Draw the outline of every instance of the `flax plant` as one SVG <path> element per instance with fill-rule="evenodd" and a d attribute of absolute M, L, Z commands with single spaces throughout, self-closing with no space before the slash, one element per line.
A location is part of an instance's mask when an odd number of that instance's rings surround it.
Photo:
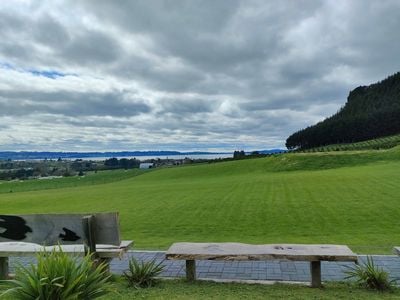
<path fill-rule="evenodd" d="M 16 269 L 14 280 L 9 280 L 2 282 L 9 287 L 0 297 L 7 296 L 16 300 L 29 300 L 33 299 L 50 300 L 63 300 L 94 299 L 104 295 L 112 291 L 110 280 L 110 275 L 105 264 L 95 264 L 90 255 L 80 258 L 76 256 L 71 256 L 65 253 L 59 247 L 50 252 L 43 251 L 37 254 L 37 264 L 31 264 L 27 266 L 18 265 Z"/>

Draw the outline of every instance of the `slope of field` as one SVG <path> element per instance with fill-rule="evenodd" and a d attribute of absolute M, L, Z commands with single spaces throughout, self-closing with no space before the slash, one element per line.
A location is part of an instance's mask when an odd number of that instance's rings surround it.
<path fill-rule="evenodd" d="M 305 153 L 310 152 L 317 152 L 336 151 L 359 150 L 371 150 L 388 149 L 400 145 L 400 135 L 395 135 L 359 142 L 355 143 L 339 144 L 328 145 L 326 146 L 308 149 L 301 151 Z"/>
<path fill-rule="evenodd" d="M 162 169 L 129 179 L 107 184 L 69 188 L 0 194 L 1 213 L 91 212 L 96 211 L 120 211 L 123 238 L 135 240 L 137 249 L 166 249 L 172 242 L 185 241 L 198 242 L 202 241 L 217 242 L 232 241 L 252 243 L 324 243 L 347 244 L 356 251 L 363 253 L 389 253 L 393 245 L 400 245 L 400 231 L 398 227 L 400 212 L 400 147 L 391 150 L 371 151 L 358 151 L 278 155 L 264 158 L 194 166 Z"/>
<path fill-rule="evenodd" d="M 149 170 L 132 169 L 130 170 L 113 170 L 93 172 L 89 172 L 84 176 L 77 176 L 57 178 L 47 178 L 37 179 L 9 181 L 0 181 L 0 193 L 6 193 L 30 191 L 53 189 L 72 187 L 77 187 L 109 183 L 131 178 L 149 171 Z"/>

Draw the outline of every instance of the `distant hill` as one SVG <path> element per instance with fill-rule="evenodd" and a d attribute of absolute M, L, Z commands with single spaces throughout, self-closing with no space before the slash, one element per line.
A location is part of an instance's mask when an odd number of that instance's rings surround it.
<path fill-rule="evenodd" d="M 55 159 L 61 158 L 62 159 L 88 159 L 92 158 L 133 157 L 140 159 L 143 157 L 167 157 L 174 158 L 174 156 L 188 156 L 209 155 L 234 154 L 231 152 L 214 152 L 194 151 L 190 152 L 168 151 L 132 151 L 110 152 L 62 152 L 40 151 L 0 151 L 0 160 L 32 160 Z M 281 153 L 287 151 L 282 149 L 272 149 L 268 150 L 264 150 L 256 151 L 260 154 L 268 154 Z M 247 152 L 247 154 L 251 154 L 253 152 Z"/>
<path fill-rule="evenodd" d="M 400 133 L 400 71 L 382 81 L 368 86 L 361 86 L 351 91 L 344 107 L 339 110 L 336 114 L 314 125 L 301 130 L 288 137 L 286 141 L 286 147 L 289 149 L 308 149 L 333 144 L 353 143 Z"/>
<path fill-rule="evenodd" d="M 263 154 L 274 154 L 283 153 L 287 151 L 283 149 L 271 149 L 269 150 L 263 150 L 257 151 L 258 153 Z"/>
<path fill-rule="evenodd" d="M 33 159 L 59 159 L 57 158 L 66 159 L 89 158 L 110 157 L 130 157 L 153 156 L 155 157 L 162 156 L 194 155 L 223 154 L 227 153 L 203 152 L 190 152 L 168 151 L 132 151 L 110 152 L 52 152 L 30 151 L 22 151 L 18 152 L 14 151 L 0 151 L 0 159 L 22 160 Z"/>

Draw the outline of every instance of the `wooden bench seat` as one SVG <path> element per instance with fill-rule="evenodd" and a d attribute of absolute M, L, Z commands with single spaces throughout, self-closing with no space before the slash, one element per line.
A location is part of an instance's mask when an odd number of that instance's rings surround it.
<path fill-rule="evenodd" d="M 171 260 L 186 260 L 186 275 L 188 280 L 196 280 L 196 275 L 195 260 L 237 260 L 241 261 L 254 260 L 271 260 L 276 259 L 280 260 L 301 261 L 309 261 L 311 273 L 311 286 L 316 287 L 321 286 L 321 261 L 344 261 L 357 262 L 357 255 L 350 250 L 347 246 L 341 245 L 312 245 L 290 244 L 278 244 L 256 245 L 237 243 L 174 243 L 166 253 L 166 259 Z"/>
<path fill-rule="evenodd" d="M 60 249 L 64 252 L 73 255 L 85 255 L 91 252 L 93 258 L 107 263 L 113 258 L 121 258 L 124 253 L 133 245 L 133 241 L 121 241 L 120 238 L 118 213 L 114 212 L 110 213 L 80 214 L 43 214 L 21 215 L 0 215 L 0 279 L 4 279 L 8 277 L 8 258 L 12 256 L 32 256 L 43 250 L 49 251 Z M 52 245 L 45 247 L 43 245 Z"/>
<path fill-rule="evenodd" d="M 53 250 L 57 251 L 60 247 L 62 252 L 84 257 L 85 253 L 85 249 L 84 245 L 70 245 L 50 246 L 44 247 L 37 244 L 30 243 L 12 242 L 8 243 L 0 243 L 0 257 L 16 256 L 19 257 L 27 256 L 31 256 L 41 251 L 45 251 L 49 252 Z M 118 246 L 110 245 L 106 245 L 96 244 L 96 253 L 99 258 L 122 258 L 123 256 L 129 249 L 133 245 L 133 241 L 121 241 L 121 244 Z"/>

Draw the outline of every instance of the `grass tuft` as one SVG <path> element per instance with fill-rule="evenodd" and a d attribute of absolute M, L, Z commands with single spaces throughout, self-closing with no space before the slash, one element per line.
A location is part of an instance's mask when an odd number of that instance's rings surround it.
<path fill-rule="evenodd" d="M 164 269 L 164 267 L 161 262 L 157 264 L 155 259 L 151 261 L 145 262 L 143 261 L 139 263 L 133 256 L 129 262 L 129 269 L 124 272 L 124 276 L 128 282 L 129 286 L 132 286 L 138 288 L 147 288 L 153 286 L 156 282 L 156 277 L 161 274 Z"/>
<path fill-rule="evenodd" d="M 392 290 L 394 286 L 394 280 L 391 281 L 389 278 L 389 274 L 381 268 L 377 267 L 374 262 L 371 256 L 367 256 L 367 261 L 361 265 L 357 265 L 353 267 L 347 266 L 348 270 L 345 272 L 347 275 L 346 279 L 355 279 L 358 284 L 366 288 L 381 291 L 385 291 Z"/>

